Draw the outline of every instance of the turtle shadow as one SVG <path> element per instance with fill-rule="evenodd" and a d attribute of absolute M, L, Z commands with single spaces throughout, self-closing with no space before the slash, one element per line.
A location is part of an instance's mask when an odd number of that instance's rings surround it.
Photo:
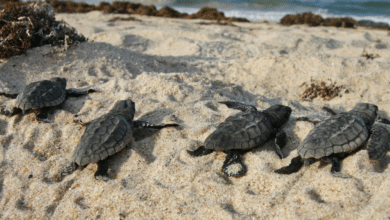
<path fill-rule="evenodd" d="M 291 117 L 288 123 L 287 121 L 287 125 L 281 130 L 284 130 L 287 136 L 288 140 L 286 146 L 282 148 L 281 149 L 283 155 L 283 159 L 288 158 L 292 151 L 293 151 L 297 149 L 300 144 L 300 139 L 296 134 L 295 132 L 290 132 L 291 129 L 296 127 L 296 124 L 297 120 L 292 120 Z M 288 143 L 299 143 L 297 144 L 291 144 L 291 145 Z"/>
<path fill-rule="evenodd" d="M 88 98 L 89 94 L 88 94 L 77 97 L 67 97 L 67 99 L 61 104 L 55 107 L 55 110 L 63 110 L 70 113 L 70 114 L 75 115 L 80 112 L 80 111 L 84 106 L 87 99 L 88 101 Z"/>
<path fill-rule="evenodd" d="M 7 128 L 8 126 L 8 122 L 4 120 L 1 120 L 0 118 L 0 135 L 5 135 L 6 133 Z"/>
<path fill-rule="evenodd" d="M 387 169 L 390 163 L 390 156 L 388 155 L 385 156 L 385 157 L 375 162 L 373 167 L 374 167 L 375 172 L 382 173 Z"/>

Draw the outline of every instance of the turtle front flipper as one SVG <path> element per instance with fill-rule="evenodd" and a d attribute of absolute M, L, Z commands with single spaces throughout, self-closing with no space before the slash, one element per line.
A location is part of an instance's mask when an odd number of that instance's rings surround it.
<path fill-rule="evenodd" d="M 285 132 L 283 130 L 279 129 L 276 131 L 275 140 L 275 148 L 276 152 L 280 158 L 281 159 L 283 159 L 284 158 L 281 149 L 286 145 L 287 141 L 287 136 Z"/>
<path fill-rule="evenodd" d="M 322 122 L 320 120 L 316 120 L 308 119 L 310 118 L 303 116 L 305 117 L 297 117 L 297 119 L 295 120 L 300 121 L 304 121 L 312 123 L 314 125 L 319 124 L 317 123 Z"/>
<path fill-rule="evenodd" d="M 134 129 L 150 128 L 159 129 L 165 128 L 168 127 L 177 127 L 180 125 L 178 124 L 163 124 L 157 125 L 151 124 L 145 121 L 133 121 L 133 125 Z"/>
<path fill-rule="evenodd" d="M 298 172 L 304 164 L 303 160 L 301 156 L 296 156 L 298 157 L 293 158 L 289 166 L 283 167 L 274 171 L 275 173 L 284 174 L 290 174 Z"/>
<path fill-rule="evenodd" d="M 215 151 L 211 149 L 207 149 L 203 146 L 200 146 L 200 147 L 193 151 L 187 150 L 188 153 L 193 156 L 200 156 L 207 155 Z"/>
<path fill-rule="evenodd" d="M 385 124 L 390 125 L 390 120 L 389 120 L 385 118 L 378 118 L 377 122 L 379 122 Z"/>
<path fill-rule="evenodd" d="M 86 88 L 75 89 L 77 88 L 71 88 L 66 90 L 66 92 L 67 96 L 76 97 L 88 94 L 88 93 L 97 92 L 98 92 L 98 90 L 91 88 L 93 86 L 90 86 Z"/>
<path fill-rule="evenodd" d="M 343 178 L 351 178 L 351 176 L 344 174 L 341 173 L 341 162 L 339 158 L 335 156 L 328 156 L 330 157 L 325 157 L 321 158 L 321 160 L 327 163 L 331 163 L 332 164 L 331 171 L 332 175 L 336 177 Z"/>
<path fill-rule="evenodd" d="M 22 113 L 22 110 L 18 108 L 13 108 L 9 110 L 6 110 L 6 106 L 2 105 L 1 107 L 0 105 L 0 115 L 11 116 L 21 113 Z"/>
<path fill-rule="evenodd" d="M 47 123 L 53 123 L 53 121 L 49 120 L 48 117 L 48 113 L 50 109 L 50 107 L 45 107 L 38 110 L 39 112 L 36 116 L 36 120 L 39 121 Z"/>
<path fill-rule="evenodd" d="M 250 111 L 257 111 L 257 108 L 255 106 L 249 105 L 242 103 L 231 101 L 223 101 L 218 103 L 224 104 L 229 108 L 231 108 L 239 110 L 243 112 Z"/>
<path fill-rule="evenodd" d="M 367 150 L 369 155 L 369 159 L 373 160 L 377 160 L 383 158 L 389 150 L 390 137 L 390 133 L 389 132 L 384 126 L 385 125 L 380 125 L 379 123 L 375 123 L 372 127 L 371 131 L 372 133 L 371 138 L 368 143 Z"/>
<path fill-rule="evenodd" d="M 326 106 L 323 106 L 323 110 L 324 110 L 332 115 L 337 115 L 337 113 L 332 109 Z"/>
<path fill-rule="evenodd" d="M 0 91 L 0 95 L 3 96 L 8 97 L 6 98 L 16 99 L 18 95 L 18 94 L 1 93 Z"/>
<path fill-rule="evenodd" d="M 108 168 L 109 168 L 108 164 L 107 159 L 103 160 L 98 161 L 97 166 L 98 164 L 98 168 L 94 175 L 96 180 L 100 180 L 107 181 L 111 178 L 108 175 Z"/>
<path fill-rule="evenodd" d="M 242 162 L 241 157 L 241 152 L 237 151 L 229 151 L 227 156 L 222 167 L 222 171 L 229 177 L 236 177 L 243 176 L 247 171 L 247 169 L 244 163 Z"/>

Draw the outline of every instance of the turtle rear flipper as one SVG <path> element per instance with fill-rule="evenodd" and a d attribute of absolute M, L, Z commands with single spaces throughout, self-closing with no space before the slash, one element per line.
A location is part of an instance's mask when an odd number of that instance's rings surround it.
<path fill-rule="evenodd" d="M 390 134 L 388 130 L 383 126 L 377 123 L 375 123 L 372 127 L 372 133 L 371 138 L 368 143 L 367 150 L 369 155 L 369 159 L 373 160 L 377 160 L 383 158 L 389 150 L 390 136 Z"/>
<path fill-rule="evenodd" d="M 67 96 L 76 97 L 88 94 L 89 93 L 97 92 L 99 91 L 93 88 L 90 88 L 93 86 L 88 86 L 90 87 L 75 89 L 77 88 L 71 88 L 66 90 L 66 92 Z"/>
<path fill-rule="evenodd" d="M 243 176 L 247 171 L 247 169 L 244 163 L 242 162 L 241 157 L 241 152 L 237 151 L 230 151 L 226 157 L 226 158 L 222 167 L 222 171 L 229 177 L 236 177 Z"/>
<path fill-rule="evenodd" d="M 332 157 L 331 156 L 327 157 L 321 158 L 321 160 L 327 163 L 331 163 L 332 164 L 331 171 L 332 175 L 336 177 L 343 178 L 351 178 L 351 176 L 346 174 L 343 174 L 339 171 L 341 171 L 341 161 L 338 157 L 334 156 Z"/>
<path fill-rule="evenodd" d="M 229 108 L 231 108 L 239 110 L 243 112 L 250 111 L 257 111 L 257 108 L 255 106 L 249 105 L 242 103 L 231 101 L 223 101 L 218 103 L 224 104 Z"/>
<path fill-rule="evenodd" d="M 95 179 L 98 180 L 109 181 L 107 180 L 111 179 L 108 175 L 108 170 L 109 166 L 108 165 L 107 159 L 103 160 L 98 161 L 97 166 L 98 164 L 98 168 L 94 175 Z"/>
<path fill-rule="evenodd" d="M 303 159 L 302 160 L 301 156 L 297 156 L 291 160 L 291 162 L 289 166 L 283 167 L 274 171 L 275 173 L 284 174 L 289 174 L 298 172 L 304 164 Z"/>
<path fill-rule="evenodd" d="M 61 177 L 72 174 L 77 168 L 79 168 L 78 164 L 74 162 L 70 162 L 68 166 L 63 169 L 62 169 L 61 173 Z"/>

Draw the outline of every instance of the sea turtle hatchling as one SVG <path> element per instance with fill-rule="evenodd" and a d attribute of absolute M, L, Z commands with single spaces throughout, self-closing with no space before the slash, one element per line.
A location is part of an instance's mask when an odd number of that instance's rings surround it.
<path fill-rule="evenodd" d="M 84 95 L 90 92 L 95 92 L 96 90 L 90 88 L 76 89 L 75 88 L 67 89 L 66 88 L 67 83 L 65 78 L 55 77 L 48 80 L 34 82 L 26 86 L 26 88 L 19 94 L 12 94 L 0 93 L 2 95 L 12 98 L 16 98 L 16 105 L 10 110 L 5 110 L 6 106 L 0 106 L 0 115 L 12 116 L 21 112 L 25 114 L 30 110 L 35 110 L 39 111 L 36 117 L 37 121 L 50 122 L 47 118 L 48 111 L 51 107 L 59 105 L 64 102 L 67 96 L 79 96 Z"/>
<path fill-rule="evenodd" d="M 241 176 L 245 174 L 247 170 L 245 165 L 241 160 L 241 154 L 242 154 L 258 146 L 262 145 L 271 139 L 275 139 L 275 144 L 276 152 L 280 158 L 284 158 L 280 149 L 285 145 L 287 140 L 286 135 L 281 128 L 288 120 L 291 113 L 291 108 L 283 105 L 274 105 L 263 111 L 257 111 L 256 107 L 236 102 L 229 101 L 219 102 L 226 105 L 230 108 L 241 110 L 242 112 L 229 117 L 217 127 L 215 131 L 210 134 L 206 139 L 203 146 L 200 147 L 193 151 L 187 150 L 190 155 L 197 156 L 201 156 L 209 154 L 215 151 L 222 151 L 228 154 L 222 167 L 222 171 L 228 176 Z"/>
<path fill-rule="evenodd" d="M 381 123 L 374 123 L 377 117 L 378 106 L 366 103 L 358 103 L 352 110 L 338 114 L 330 112 L 334 115 L 320 122 L 310 131 L 308 135 L 298 147 L 298 156 L 293 158 L 290 165 L 279 169 L 275 171 L 276 173 L 287 174 L 298 172 L 303 165 L 309 165 L 317 160 L 321 160 L 332 164 L 331 173 L 337 177 L 349 178 L 350 176 L 340 173 L 341 167 L 341 160 L 347 156 L 351 152 L 357 149 L 361 146 L 371 137 L 367 147 L 370 159 L 376 160 L 382 158 L 389 149 L 390 134 L 383 123 L 389 123 L 386 119 L 380 121 Z"/>
<path fill-rule="evenodd" d="M 64 169 L 61 174 L 61 178 L 65 174 L 71 174 L 78 168 L 81 170 L 91 163 L 98 163 L 98 169 L 95 174 L 95 178 L 98 179 L 108 180 L 108 166 L 105 159 L 110 156 L 122 150 L 131 140 L 134 129 L 150 128 L 161 129 L 167 127 L 176 127 L 180 125 L 174 124 L 153 125 L 143 121 L 135 121 L 133 120 L 135 112 L 135 104 L 131 99 L 117 101 L 112 109 L 106 114 L 88 123 L 82 123 L 87 125 L 85 131 L 75 149 L 69 166 Z"/>

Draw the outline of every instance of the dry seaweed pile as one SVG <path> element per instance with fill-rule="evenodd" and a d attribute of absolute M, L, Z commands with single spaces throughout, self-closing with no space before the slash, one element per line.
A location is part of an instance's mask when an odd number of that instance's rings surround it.
<path fill-rule="evenodd" d="M 319 15 L 314 15 L 314 14 L 310 12 L 305 12 L 307 13 L 292 15 L 287 15 L 282 18 L 280 22 L 282 25 L 291 26 L 289 25 L 302 24 L 306 24 L 310 26 L 331 26 L 348 28 L 352 28 L 355 26 L 356 22 L 354 19 L 347 17 L 334 18 L 332 17 L 324 19 Z"/>
<path fill-rule="evenodd" d="M 40 46 L 48 44 L 55 46 L 65 45 L 69 45 L 86 40 L 84 36 L 77 34 L 74 28 L 70 27 L 64 22 L 55 20 L 53 8 L 48 4 L 43 2 L 26 4 L 16 3 L 4 5 L 2 10 L 0 13 L 0 58 L 4 59 L 8 57 L 25 53 L 28 48 Z"/>
<path fill-rule="evenodd" d="M 342 90 L 346 90 L 343 92 L 347 93 L 349 92 L 343 85 L 337 86 L 337 82 L 332 82 L 329 78 L 329 84 L 323 81 L 318 81 L 311 79 L 311 82 L 309 86 L 308 83 L 304 82 L 300 87 L 301 87 L 305 86 L 306 88 L 304 92 L 300 95 L 300 98 L 304 101 L 311 101 L 316 98 L 320 97 L 325 101 L 329 101 L 336 97 L 341 97 L 342 95 L 341 94 Z"/>
<path fill-rule="evenodd" d="M 100 2 L 98 6 L 87 4 L 83 2 L 62 1 L 54 0 L 49 1 L 49 2 L 57 13 L 84 13 L 96 10 L 105 12 L 106 13 L 133 14 L 162 17 L 171 18 L 198 19 L 216 20 L 227 21 L 248 22 L 250 21 L 244 18 L 228 17 L 225 16 L 224 13 L 212 8 L 207 7 L 203 8 L 196 13 L 189 16 L 187 13 L 181 13 L 167 6 L 164 7 L 159 10 L 157 10 L 155 6 L 151 5 L 144 5 L 137 3 L 123 2 L 115 1 L 111 4 L 106 2 Z"/>
<path fill-rule="evenodd" d="M 368 61 L 368 59 L 374 60 L 373 59 L 381 57 L 378 55 L 380 54 L 374 54 L 370 53 L 372 54 L 367 53 L 365 49 L 364 49 L 362 54 L 361 57 L 365 57 Z"/>

